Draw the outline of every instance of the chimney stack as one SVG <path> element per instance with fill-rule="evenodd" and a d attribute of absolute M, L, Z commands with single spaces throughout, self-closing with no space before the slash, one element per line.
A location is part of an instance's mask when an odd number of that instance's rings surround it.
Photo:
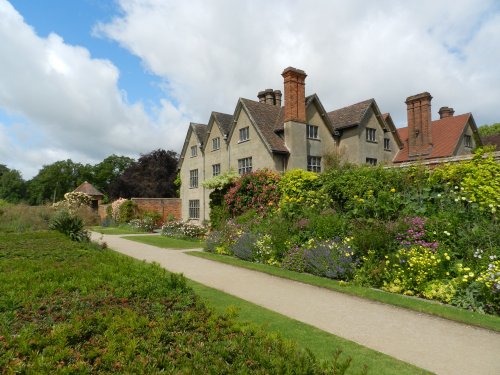
<path fill-rule="evenodd" d="M 267 89 L 259 92 L 257 96 L 258 98 L 260 103 L 268 104 L 271 105 L 275 105 L 279 107 L 281 107 L 281 102 L 282 94 L 280 90 Z"/>
<path fill-rule="evenodd" d="M 265 103 L 266 101 L 266 92 L 264 91 L 260 91 L 257 96 L 259 100 L 260 103 Z"/>
<path fill-rule="evenodd" d="M 445 107 L 441 107 L 438 112 L 440 116 L 440 120 L 441 119 L 449 117 L 453 117 L 454 111 L 455 113 L 454 109 L 446 106 Z"/>
<path fill-rule="evenodd" d="M 282 92 L 279 90 L 274 90 L 275 104 L 276 106 L 281 107 L 282 96 Z"/>
<path fill-rule="evenodd" d="M 407 105 L 408 127 L 409 157 L 415 156 L 413 157 L 430 154 L 432 148 L 431 125 L 431 104 L 432 96 L 427 92 L 423 92 L 423 93 L 408 97 L 405 102 Z"/>
<path fill-rule="evenodd" d="M 306 123 L 305 102 L 305 79 L 307 76 L 304 71 L 292 67 L 288 67 L 283 71 L 282 75 L 284 79 L 284 98 L 285 102 L 284 107 L 284 122 L 292 121 Z"/>

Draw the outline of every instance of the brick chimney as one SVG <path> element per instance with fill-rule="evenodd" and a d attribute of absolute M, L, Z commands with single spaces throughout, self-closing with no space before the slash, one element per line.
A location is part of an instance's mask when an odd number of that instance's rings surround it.
<path fill-rule="evenodd" d="M 446 106 L 445 107 L 441 107 L 438 112 L 440 116 L 440 120 L 441 119 L 449 117 L 453 117 L 454 111 L 455 113 L 454 109 Z"/>
<path fill-rule="evenodd" d="M 292 67 L 288 67 L 283 71 L 282 75 L 284 79 L 284 122 L 294 121 L 304 123 L 306 122 L 305 103 L 305 79 L 307 76 L 304 71 Z"/>
<path fill-rule="evenodd" d="M 426 155 L 430 153 L 432 149 L 431 124 L 431 104 L 432 96 L 427 91 L 422 93 L 408 97 L 405 102 L 407 105 L 408 129 L 409 155 L 410 157 L 414 157 L 422 155 Z"/>

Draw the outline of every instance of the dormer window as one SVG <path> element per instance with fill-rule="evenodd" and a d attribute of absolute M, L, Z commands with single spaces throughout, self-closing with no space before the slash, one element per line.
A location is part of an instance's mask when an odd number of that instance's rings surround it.
<path fill-rule="evenodd" d="M 220 148 L 220 137 L 215 137 L 217 138 L 213 138 L 212 141 L 213 146 L 213 150 L 219 150 Z"/>
<path fill-rule="evenodd" d="M 376 129 L 370 128 L 366 128 L 366 141 L 369 142 L 376 142 Z"/>
<path fill-rule="evenodd" d="M 469 135 L 464 135 L 464 143 L 465 147 L 470 148 L 472 148 L 472 137 Z"/>
<path fill-rule="evenodd" d="M 319 139 L 318 133 L 319 135 L 319 130 L 318 126 L 311 125 L 307 125 L 306 130 L 307 138 L 310 139 Z"/>
<path fill-rule="evenodd" d="M 196 157 L 197 155 L 197 146 L 195 145 L 196 146 L 191 146 L 191 157 Z"/>
<path fill-rule="evenodd" d="M 249 141 L 249 127 L 246 127 L 239 130 L 239 142 Z"/>

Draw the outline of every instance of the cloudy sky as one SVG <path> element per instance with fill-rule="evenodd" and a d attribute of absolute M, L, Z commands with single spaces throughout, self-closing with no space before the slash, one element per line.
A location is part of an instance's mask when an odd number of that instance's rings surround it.
<path fill-rule="evenodd" d="M 281 73 L 286 66 L 293 66 L 307 71 L 306 94 L 317 93 L 328 111 L 374 97 L 383 112 L 390 112 L 398 127 L 406 125 L 405 98 L 427 90 L 433 95 L 434 117 L 441 106 L 453 106 L 457 114 L 472 112 L 478 125 L 500 122 L 500 0 L 422 0 L 412 3 L 396 0 L 360 1 L 322 0 L 80 0 L 76 1 L 58 0 L 0 0 L 0 163 L 21 171 L 25 180 L 33 177 L 43 165 L 69 158 L 76 162 L 93 164 L 112 154 L 135 157 L 158 148 L 180 151 L 189 121 L 206 123 L 212 110 L 232 113 L 239 96 L 254 99 L 258 91 L 268 88 L 282 89 Z"/>

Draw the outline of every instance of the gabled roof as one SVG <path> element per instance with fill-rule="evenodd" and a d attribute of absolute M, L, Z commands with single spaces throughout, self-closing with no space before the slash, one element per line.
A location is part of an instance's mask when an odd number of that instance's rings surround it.
<path fill-rule="evenodd" d="M 229 133 L 233 122 L 233 117 L 234 116 L 218 112 L 212 112 L 207 126 L 205 128 L 205 137 L 202 143 L 202 151 L 204 152 L 209 142 L 209 138 L 212 132 L 212 129 L 215 123 L 217 125 L 220 131 L 223 136 L 225 141 L 227 141 L 226 137 Z"/>
<path fill-rule="evenodd" d="M 81 192 L 94 197 L 99 197 L 97 196 L 103 197 L 104 194 L 97 190 L 93 185 L 86 181 L 85 181 L 74 190 L 74 192 Z"/>
<path fill-rule="evenodd" d="M 203 144 L 205 141 L 207 133 L 207 125 L 203 124 L 195 123 L 190 123 L 183 146 L 179 159 L 178 166 L 179 171 L 182 166 L 185 154 L 187 151 L 187 147 L 192 134 L 194 133 L 197 138 L 199 144 Z"/>
<path fill-rule="evenodd" d="M 327 114 L 334 128 L 338 130 L 356 126 L 362 123 L 370 107 L 376 101 L 372 98 L 355 104 L 332 111 Z"/>
<path fill-rule="evenodd" d="M 233 117 L 236 118 L 243 107 L 254 125 L 270 152 L 281 153 L 290 153 L 285 144 L 284 140 L 276 134 L 275 129 L 276 123 L 280 116 L 282 111 L 281 107 L 273 105 L 242 98 L 240 98 Z M 234 127 L 230 132 L 230 138 L 234 130 Z"/>
<path fill-rule="evenodd" d="M 190 124 L 199 141 L 200 144 L 204 144 L 207 134 L 207 126 L 206 124 L 192 123 Z"/>
<path fill-rule="evenodd" d="M 395 125 L 390 114 L 389 113 L 385 113 L 381 115 L 382 119 L 386 125 L 386 130 L 391 132 L 394 136 L 394 138 L 396 141 L 400 150 L 403 146 L 403 143 L 399 135 L 398 130 Z"/>
<path fill-rule="evenodd" d="M 429 159 L 440 158 L 454 156 L 462 136 L 466 129 L 467 123 L 471 125 L 473 131 L 477 133 L 477 129 L 471 113 L 467 113 L 461 115 L 448 117 L 431 122 L 431 130 L 432 148 L 430 153 L 422 158 Z M 399 128 L 398 131 L 400 137 L 403 142 L 403 147 L 399 152 L 394 159 L 395 163 L 409 161 L 415 158 L 409 158 L 408 127 L 403 128 Z"/>
<path fill-rule="evenodd" d="M 212 113 L 219 125 L 221 129 L 221 132 L 225 135 L 229 133 L 233 122 L 233 116 L 228 114 L 217 112 L 212 112 Z"/>

